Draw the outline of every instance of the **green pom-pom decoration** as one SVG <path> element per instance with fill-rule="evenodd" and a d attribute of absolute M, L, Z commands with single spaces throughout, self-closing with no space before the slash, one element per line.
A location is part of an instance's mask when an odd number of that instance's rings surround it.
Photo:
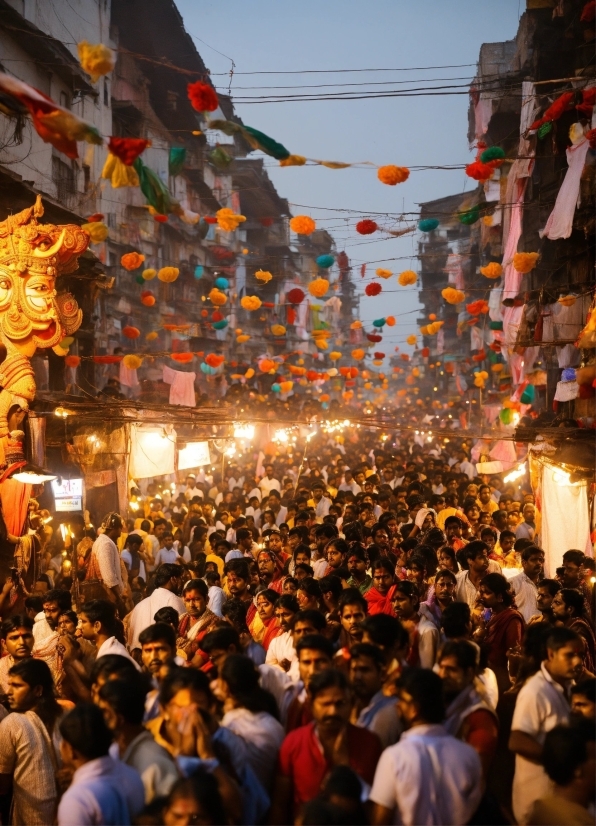
<path fill-rule="evenodd" d="M 136 283 L 142 285 L 146 283 L 141 274 L 134 277 L 136 278 L 135 279 Z"/>
<path fill-rule="evenodd" d="M 329 254 L 323 254 L 325 255 L 318 256 L 316 260 L 317 266 L 321 268 L 326 269 L 330 268 L 333 264 L 335 260 L 334 256 Z"/>
<path fill-rule="evenodd" d="M 436 229 L 439 225 L 439 220 L 435 218 L 430 218 L 426 219 L 423 219 L 418 222 L 418 229 L 422 232 L 430 232 Z"/>
<path fill-rule="evenodd" d="M 372 322 L 373 326 L 377 328 L 382 328 L 386 323 L 386 319 L 384 318 L 379 318 L 381 319 L 377 319 Z"/>
<path fill-rule="evenodd" d="M 512 420 L 512 410 L 508 408 L 505 408 L 500 411 L 499 416 L 500 421 L 505 425 L 509 425 Z"/>
<path fill-rule="evenodd" d="M 533 404 L 535 399 L 535 389 L 534 385 L 528 385 L 525 389 L 520 398 L 520 402 L 524 404 Z"/>
<path fill-rule="evenodd" d="M 499 160 L 503 160 L 505 158 L 505 154 L 504 150 L 500 147 L 496 146 L 492 146 L 484 150 L 480 156 L 480 161 L 483 163 L 488 163 Z"/>
<path fill-rule="evenodd" d="M 547 121 L 539 127 L 537 131 L 537 135 L 539 139 L 543 139 L 546 135 L 550 133 L 553 127 L 552 121 Z"/>
<path fill-rule="evenodd" d="M 458 213 L 458 219 L 462 224 L 467 225 L 472 225 L 478 221 L 480 217 L 479 208 L 477 205 L 470 209 L 463 212 Z"/>
<path fill-rule="evenodd" d="M 213 323 L 212 325 L 214 329 L 218 330 L 225 329 L 228 325 L 228 321 L 224 319 Z"/>

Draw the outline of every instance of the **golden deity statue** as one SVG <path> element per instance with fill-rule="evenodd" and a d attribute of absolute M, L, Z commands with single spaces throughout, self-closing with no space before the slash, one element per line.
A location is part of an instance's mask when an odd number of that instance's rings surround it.
<path fill-rule="evenodd" d="M 38 348 L 55 348 L 63 338 L 75 332 L 81 324 L 82 312 L 71 294 L 56 291 L 56 282 L 60 275 L 70 273 L 77 269 L 79 256 L 87 249 L 90 239 L 88 233 L 77 225 L 58 225 L 37 223 L 43 214 L 41 196 L 37 196 L 36 203 L 31 207 L 0 222 L 0 342 L 6 349 L 6 358 L 0 365 L 0 470 L 4 470 L 9 462 L 7 451 L 10 434 L 19 428 L 21 422 L 35 396 L 36 387 L 30 359 Z"/>

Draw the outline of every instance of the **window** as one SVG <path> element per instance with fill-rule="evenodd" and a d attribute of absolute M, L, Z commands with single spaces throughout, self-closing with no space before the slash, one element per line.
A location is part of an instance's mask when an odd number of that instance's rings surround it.
<path fill-rule="evenodd" d="M 69 96 L 66 92 L 62 91 L 60 93 L 60 106 L 65 109 L 69 109 L 70 107 L 70 101 Z"/>
<path fill-rule="evenodd" d="M 67 202 L 72 195 L 76 193 L 76 184 L 75 175 L 73 167 L 64 161 L 54 155 L 52 158 L 52 179 L 56 186 L 57 190 L 57 197 L 59 201 Z"/>
<path fill-rule="evenodd" d="M 108 81 L 105 77 L 104 79 L 103 88 L 103 95 L 104 101 L 103 101 L 105 106 L 109 106 L 110 99 L 109 96 L 109 86 Z"/>

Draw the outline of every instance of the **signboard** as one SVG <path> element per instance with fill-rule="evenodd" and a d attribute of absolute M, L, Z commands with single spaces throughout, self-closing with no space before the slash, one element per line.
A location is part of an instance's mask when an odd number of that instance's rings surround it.
<path fill-rule="evenodd" d="M 83 481 L 80 477 L 76 479 L 62 479 L 61 481 L 55 480 L 51 482 L 55 503 L 55 510 L 57 513 L 82 511 Z"/>
<path fill-rule="evenodd" d="M 211 464 L 209 445 L 206 440 L 201 442 L 193 442 L 187 443 L 185 447 L 178 452 L 178 469 L 181 470 L 189 469 Z"/>

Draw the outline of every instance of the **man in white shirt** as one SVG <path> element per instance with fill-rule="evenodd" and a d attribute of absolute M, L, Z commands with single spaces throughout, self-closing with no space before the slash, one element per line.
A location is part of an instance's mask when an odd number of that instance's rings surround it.
<path fill-rule="evenodd" d="M 475 465 L 468 461 L 468 458 L 466 452 L 462 450 L 459 454 L 459 463 L 461 472 L 466 474 L 471 481 L 476 475 L 476 469 Z"/>
<path fill-rule="evenodd" d="M 489 571 L 488 546 L 483 542 L 479 540 L 475 540 L 467 545 L 462 549 L 462 554 L 468 563 L 469 569 L 466 571 L 461 571 L 456 575 L 457 581 L 455 600 L 461 602 L 466 602 L 473 610 L 478 596 L 478 589 L 480 582 Z"/>
<path fill-rule="evenodd" d="M 272 666 L 277 666 L 288 673 L 292 664 L 297 658 L 291 629 L 293 621 L 299 610 L 299 604 L 294 596 L 286 594 L 279 597 L 275 606 L 275 615 L 282 633 L 271 641 L 267 653 L 265 663 Z"/>
<path fill-rule="evenodd" d="M 85 704 L 76 707 L 61 720 L 59 727 L 62 738 L 60 750 L 64 768 L 75 770 L 71 784 L 62 797 L 58 809 L 58 826 L 86 826 L 90 824 L 128 824 L 143 809 L 145 801 L 144 787 L 138 772 L 126 765 L 111 758 L 109 752 L 112 736 L 105 722 L 101 709 L 97 705 Z"/>
<path fill-rule="evenodd" d="M 329 508 L 331 504 L 331 500 L 324 495 L 326 491 L 326 487 L 324 483 L 320 481 L 315 481 L 312 486 L 312 499 L 308 501 L 308 505 L 315 508 L 316 518 L 317 522 L 322 523 L 323 517 L 329 515 Z"/>
<path fill-rule="evenodd" d="M 103 532 L 99 534 L 92 547 L 86 578 L 90 580 L 100 580 L 107 589 L 111 591 L 116 600 L 122 616 L 126 614 L 126 608 L 122 601 L 123 584 L 120 563 L 120 556 L 116 541 L 121 536 L 123 525 L 121 517 L 116 513 L 110 513 L 104 519 L 102 525 Z"/>
<path fill-rule="evenodd" d="M 104 600 L 92 600 L 84 603 L 79 612 L 79 629 L 82 637 L 96 646 L 97 651 L 96 660 L 106 655 L 113 654 L 124 657 L 132 662 L 137 670 L 141 669 L 130 655 L 126 648 L 115 636 L 120 633 L 119 623 L 116 618 L 116 610 L 114 604 Z M 65 662 L 68 655 L 65 654 Z"/>
<path fill-rule="evenodd" d="M 339 486 L 338 491 L 351 491 L 355 495 L 361 492 L 360 486 L 354 481 L 352 473 L 350 470 L 345 470 L 344 480 Z"/>
<path fill-rule="evenodd" d="M 279 492 L 281 489 L 280 481 L 273 476 L 273 467 L 270 463 L 265 466 L 265 475 L 259 483 L 259 488 L 263 497 L 267 497 L 271 490 L 276 490 Z"/>
<path fill-rule="evenodd" d="M 172 606 L 181 616 L 185 611 L 184 603 L 179 595 L 182 588 L 182 568 L 176 564 L 164 563 L 160 567 L 155 576 L 155 589 L 151 595 L 138 603 L 130 614 L 128 634 L 128 644 L 131 651 L 139 647 L 139 636 L 143 630 L 153 624 L 153 617 L 158 610 L 166 606 Z"/>
<path fill-rule="evenodd" d="M 553 786 L 542 765 L 543 748 L 546 735 L 553 727 L 568 722 L 570 710 L 567 692 L 583 659 L 583 642 L 580 636 L 568 628 L 554 627 L 546 640 L 547 658 L 542 664 L 539 671 L 526 681 L 518 694 L 512 722 L 509 749 L 516 754 L 512 801 L 516 822 L 522 826 L 527 823 L 535 801 L 552 794 Z"/>
<path fill-rule="evenodd" d="M 162 539 L 163 545 L 158 551 L 154 560 L 154 569 L 157 570 L 159 566 L 165 563 L 172 564 L 178 564 L 180 557 L 180 555 L 176 547 L 174 547 L 174 539 L 171 531 L 166 531 L 163 535 Z"/>
<path fill-rule="evenodd" d="M 511 589 L 515 595 L 516 606 L 527 624 L 533 616 L 539 616 L 541 612 L 537 609 L 537 584 L 543 575 L 545 555 L 543 550 L 534 546 L 529 546 L 521 552 L 522 572 L 510 580 Z"/>
<path fill-rule="evenodd" d="M 477 753 L 472 747 L 450 735 L 441 724 L 445 714 L 442 681 L 438 675 L 427 669 L 411 669 L 403 674 L 399 682 L 397 706 L 405 730 L 396 744 L 385 749 L 378 763 L 369 799 L 373 806 L 371 823 L 377 825 L 394 823 L 462 826 L 469 822 L 482 797 L 482 773 L 480 760 Z"/>
<path fill-rule="evenodd" d="M 196 478 L 194 474 L 188 474 L 186 480 L 186 487 L 184 491 L 184 495 L 187 501 L 191 500 L 195 497 L 204 498 L 204 494 L 202 490 L 196 486 Z"/>

